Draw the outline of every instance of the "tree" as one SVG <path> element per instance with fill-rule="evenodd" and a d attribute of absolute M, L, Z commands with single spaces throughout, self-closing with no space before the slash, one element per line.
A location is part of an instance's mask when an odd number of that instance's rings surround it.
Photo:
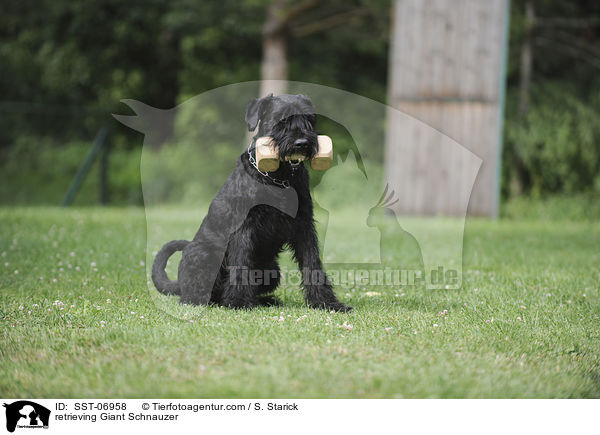
<path fill-rule="evenodd" d="M 370 11 L 364 6 L 350 3 L 349 8 L 347 5 L 335 4 L 333 12 L 330 7 L 322 7 L 322 0 L 305 0 L 299 3 L 293 3 L 288 0 L 273 0 L 267 7 L 266 17 L 262 31 L 262 42 L 263 52 L 261 66 L 261 77 L 262 81 L 260 95 L 262 96 L 272 93 L 276 95 L 286 93 L 287 85 L 284 81 L 288 79 L 288 46 L 290 37 L 301 37 L 328 30 L 343 24 L 352 24 Z M 306 20 L 310 12 L 314 12 L 311 21 Z"/>

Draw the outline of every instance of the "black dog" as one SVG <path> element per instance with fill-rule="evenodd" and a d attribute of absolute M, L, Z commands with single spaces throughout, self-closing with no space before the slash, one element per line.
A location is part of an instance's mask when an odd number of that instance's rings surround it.
<path fill-rule="evenodd" d="M 313 218 L 313 205 L 309 189 L 309 174 L 298 154 L 309 160 L 316 154 L 318 147 L 315 110 L 310 99 L 302 95 L 282 95 L 275 97 L 271 94 L 265 98 L 251 100 L 247 105 L 246 120 L 249 132 L 259 128 L 248 149 L 240 157 L 235 169 L 210 205 L 209 211 L 193 241 L 178 240 L 167 243 L 157 255 L 153 265 L 152 278 L 157 289 L 163 294 L 178 294 L 182 303 L 203 304 L 209 302 L 236 308 L 249 308 L 259 305 L 278 304 L 277 300 L 270 294 L 277 288 L 281 277 L 277 257 L 286 246 L 291 248 L 302 273 L 306 301 L 311 307 L 347 311 L 352 309 L 337 300 L 330 282 L 322 268 Z M 255 140 L 263 136 L 272 136 L 281 160 L 278 170 L 268 173 L 260 172 L 256 164 Z M 177 281 L 169 281 L 165 271 L 168 258 L 177 250 L 183 250 Z"/>

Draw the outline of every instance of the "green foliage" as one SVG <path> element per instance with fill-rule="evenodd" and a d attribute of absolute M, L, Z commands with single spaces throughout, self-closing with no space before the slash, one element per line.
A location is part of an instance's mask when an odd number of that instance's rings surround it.
<path fill-rule="evenodd" d="M 0 204 L 51 204 L 58 205 L 66 192 L 91 145 L 90 143 L 74 142 L 63 143 L 59 147 L 52 139 L 36 138 L 21 136 L 13 146 L 2 151 L 0 162 L 0 172 L 5 180 L 10 182 L 0 183 Z M 117 204 L 141 204 L 139 169 L 139 150 L 131 150 L 120 148 L 111 149 L 109 158 L 108 191 L 111 202 Z M 99 184 L 98 161 L 92 167 L 75 200 L 75 205 L 90 205 L 99 203 Z"/>
<path fill-rule="evenodd" d="M 79 2 L 40 0 L 36 1 L 7 1 L 0 15 L 0 92 L 0 151 L 4 160 L 0 164 L 4 175 L 15 182 L 0 189 L 0 203 L 57 203 L 63 195 L 95 132 L 110 120 L 110 113 L 124 113 L 118 100 L 125 98 L 137 99 L 157 108 L 170 108 L 200 93 L 227 84 L 260 79 L 260 63 L 262 52 L 261 30 L 265 19 L 268 0 L 203 2 L 195 0 L 124 2 L 112 0 L 94 0 Z M 348 10 L 362 8 L 363 13 L 345 23 L 309 36 L 291 38 L 289 47 L 290 79 L 315 82 L 346 89 L 380 100 L 385 98 L 389 1 L 359 0 L 348 1 L 334 0 L 326 3 L 295 20 L 295 24 L 306 25 Z M 235 144 L 218 134 L 207 139 L 193 130 L 194 117 L 183 114 L 176 128 L 187 133 L 157 152 L 156 160 L 148 159 L 149 169 L 162 178 L 163 185 L 154 184 L 150 193 L 169 200 L 213 193 L 230 171 L 246 140 L 242 136 Z M 120 125 L 113 129 L 110 176 L 111 203 L 140 203 L 139 163 L 141 136 Z M 204 144 L 204 154 L 195 167 L 209 183 L 204 186 L 194 182 L 188 165 L 180 165 L 198 144 Z M 96 165 L 76 202 L 83 204 L 93 203 L 98 199 Z M 199 114 L 205 126 L 227 118 L 207 111 Z M 243 115 L 236 106 L 236 120 L 243 124 Z M 39 166 L 44 166 L 43 173 L 29 173 Z M 47 144 L 41 153 L 37 144 L 41 142 Z M 354 73 L 348 74 L 347 64 L 351 64 Z M 381 149 L 372 154 L 380 159 Z"/>
<path fill-rule="evenodd" d="M 600 93 L 591 91 L 587 98 L 578 98 L 572 88 L 556 83 L 546 83 L 534 87 L 532 104 L 526 115 L 521 117 L 515 107 L 514 96 L 507 112 L 505 135 L 504 165 L 505 169 L 505 191 L 510 191 L 510 180 L 518 184 L 521 191 L 537 196 L 546 193 L 600 192 L 600 102 Z"/>
<path fill-rule="evenodd" d="M 231 83 L 260 79 L 260 63 L 262 51 L 261 31 L 266 14 L 267 0 L 240 1 L 234 0 L 206 1 L 188 0 L 129 2 L 113 0 L 93 0 L 82 2 L 40 0 L 35 1 L 7 1 L 0 16 L 0 61 L 3 71 L 0 75 L 1 99 L 7 102 L 43 103 L 46 116 L 54 116 L 53 110 L 75 112 L 78 117 L 52 123 L 21 113 L 13 114 L 15 107 L 8 104 L 9 117 L 0 117 L 0 147 L 10 145 L 15 137 L 26 131 L 52 135 L 66 140 L 81 139 L 81 126 L 117 110 L 121 98 L 137 99 L 155 107 L 169 108 L 201 92 Z M 370 12 L 362 18 L 308 37 L 292 38 L 290 46 L 290 76 L 292 80 L 311 81 L 339 87 L 380 99 L 384 97 L 387 45 L 387 12 L 390 1 L 355 0 L 347 3 L 338 0 L 319 7 L 301 21 L 322 19 L 348 9 L 366 7 Z M 359 74 L 350 74 L 340 65 L 351 62 Z M 323 45 L 322 35 L 328 39 Z"/>
<path fill-rule="evenodd" d="M 576 192 L 600 192 L 600 125 L 598 121 L 600 113 L 600 84 L 598 76 L 600 42 L 597 20 L 600 15 L 600 4 L 586 1 L 563 2 L 552 0 L 512 0 L 511 5 L 510 44 L 508 68 L 508 88 L 502 169 L 502 193 L 506 199 L 524 194 L 529 197 L 572 194 Z M 524 40 L 528 34 L 531 38 L 532 68 L 532 80 L 529 94 L 530 102 L 526 116 L 520 114 L 518 101 L 519 97 L 521 57 Z M 527 2 L 533 6 L 536 19 L 532 26 L 525 18 L 525 6 Z"/>

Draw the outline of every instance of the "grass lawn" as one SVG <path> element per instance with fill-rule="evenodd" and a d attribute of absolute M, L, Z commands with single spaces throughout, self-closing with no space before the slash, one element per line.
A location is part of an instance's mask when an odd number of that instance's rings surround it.
<path fill-rule="evenodd" d="M 305 308 L 300 290 L 292 287 L 277 290 L 285 305 L 239 312 L 220 308 L 181 308 L 173 297 L 165 302 L 194 321 L 177 319 L 156 308 L 146 283 L 146 229 L 143 209 L 109 209 L 1 208 L 0 213 L 0 360 L 0 396 L 7 397 L 375 397 L 514 398 L 600 397 L 600 225 L 588 222 L 516 221 L 468 220 L 465 232 L 463 288 L 459 290 L 384 289 L 370 296 L 356 288 L 336 290 L 342 300 L 356 308 L 350 314 L 337 314 Z M 197 228 L 199 221 L 191 216 L 185 228 Z M 172 218 L 186 219 L 174 212 Z"/>

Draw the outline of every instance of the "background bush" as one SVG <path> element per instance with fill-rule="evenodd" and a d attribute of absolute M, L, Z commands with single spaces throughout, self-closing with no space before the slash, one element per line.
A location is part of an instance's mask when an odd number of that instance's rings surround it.
<path fill-rule="evenodd" d="M 516 106 L 515 96 L 511 95 L 506 117 L 505 138 L 505 149 L 503 161 L 504 173 L 504 196 L 515 196 L 524 192 L 538 198 L 546 194 L 570 194 L 579 192 L 600 193 L 600 88 L 596 86 L 588 95 L 579 97 L 573 88 L 556 83 L 545 83 L 535 87 L 533 93 L 534 103 L 525 115 L 519 115 Z"/>

